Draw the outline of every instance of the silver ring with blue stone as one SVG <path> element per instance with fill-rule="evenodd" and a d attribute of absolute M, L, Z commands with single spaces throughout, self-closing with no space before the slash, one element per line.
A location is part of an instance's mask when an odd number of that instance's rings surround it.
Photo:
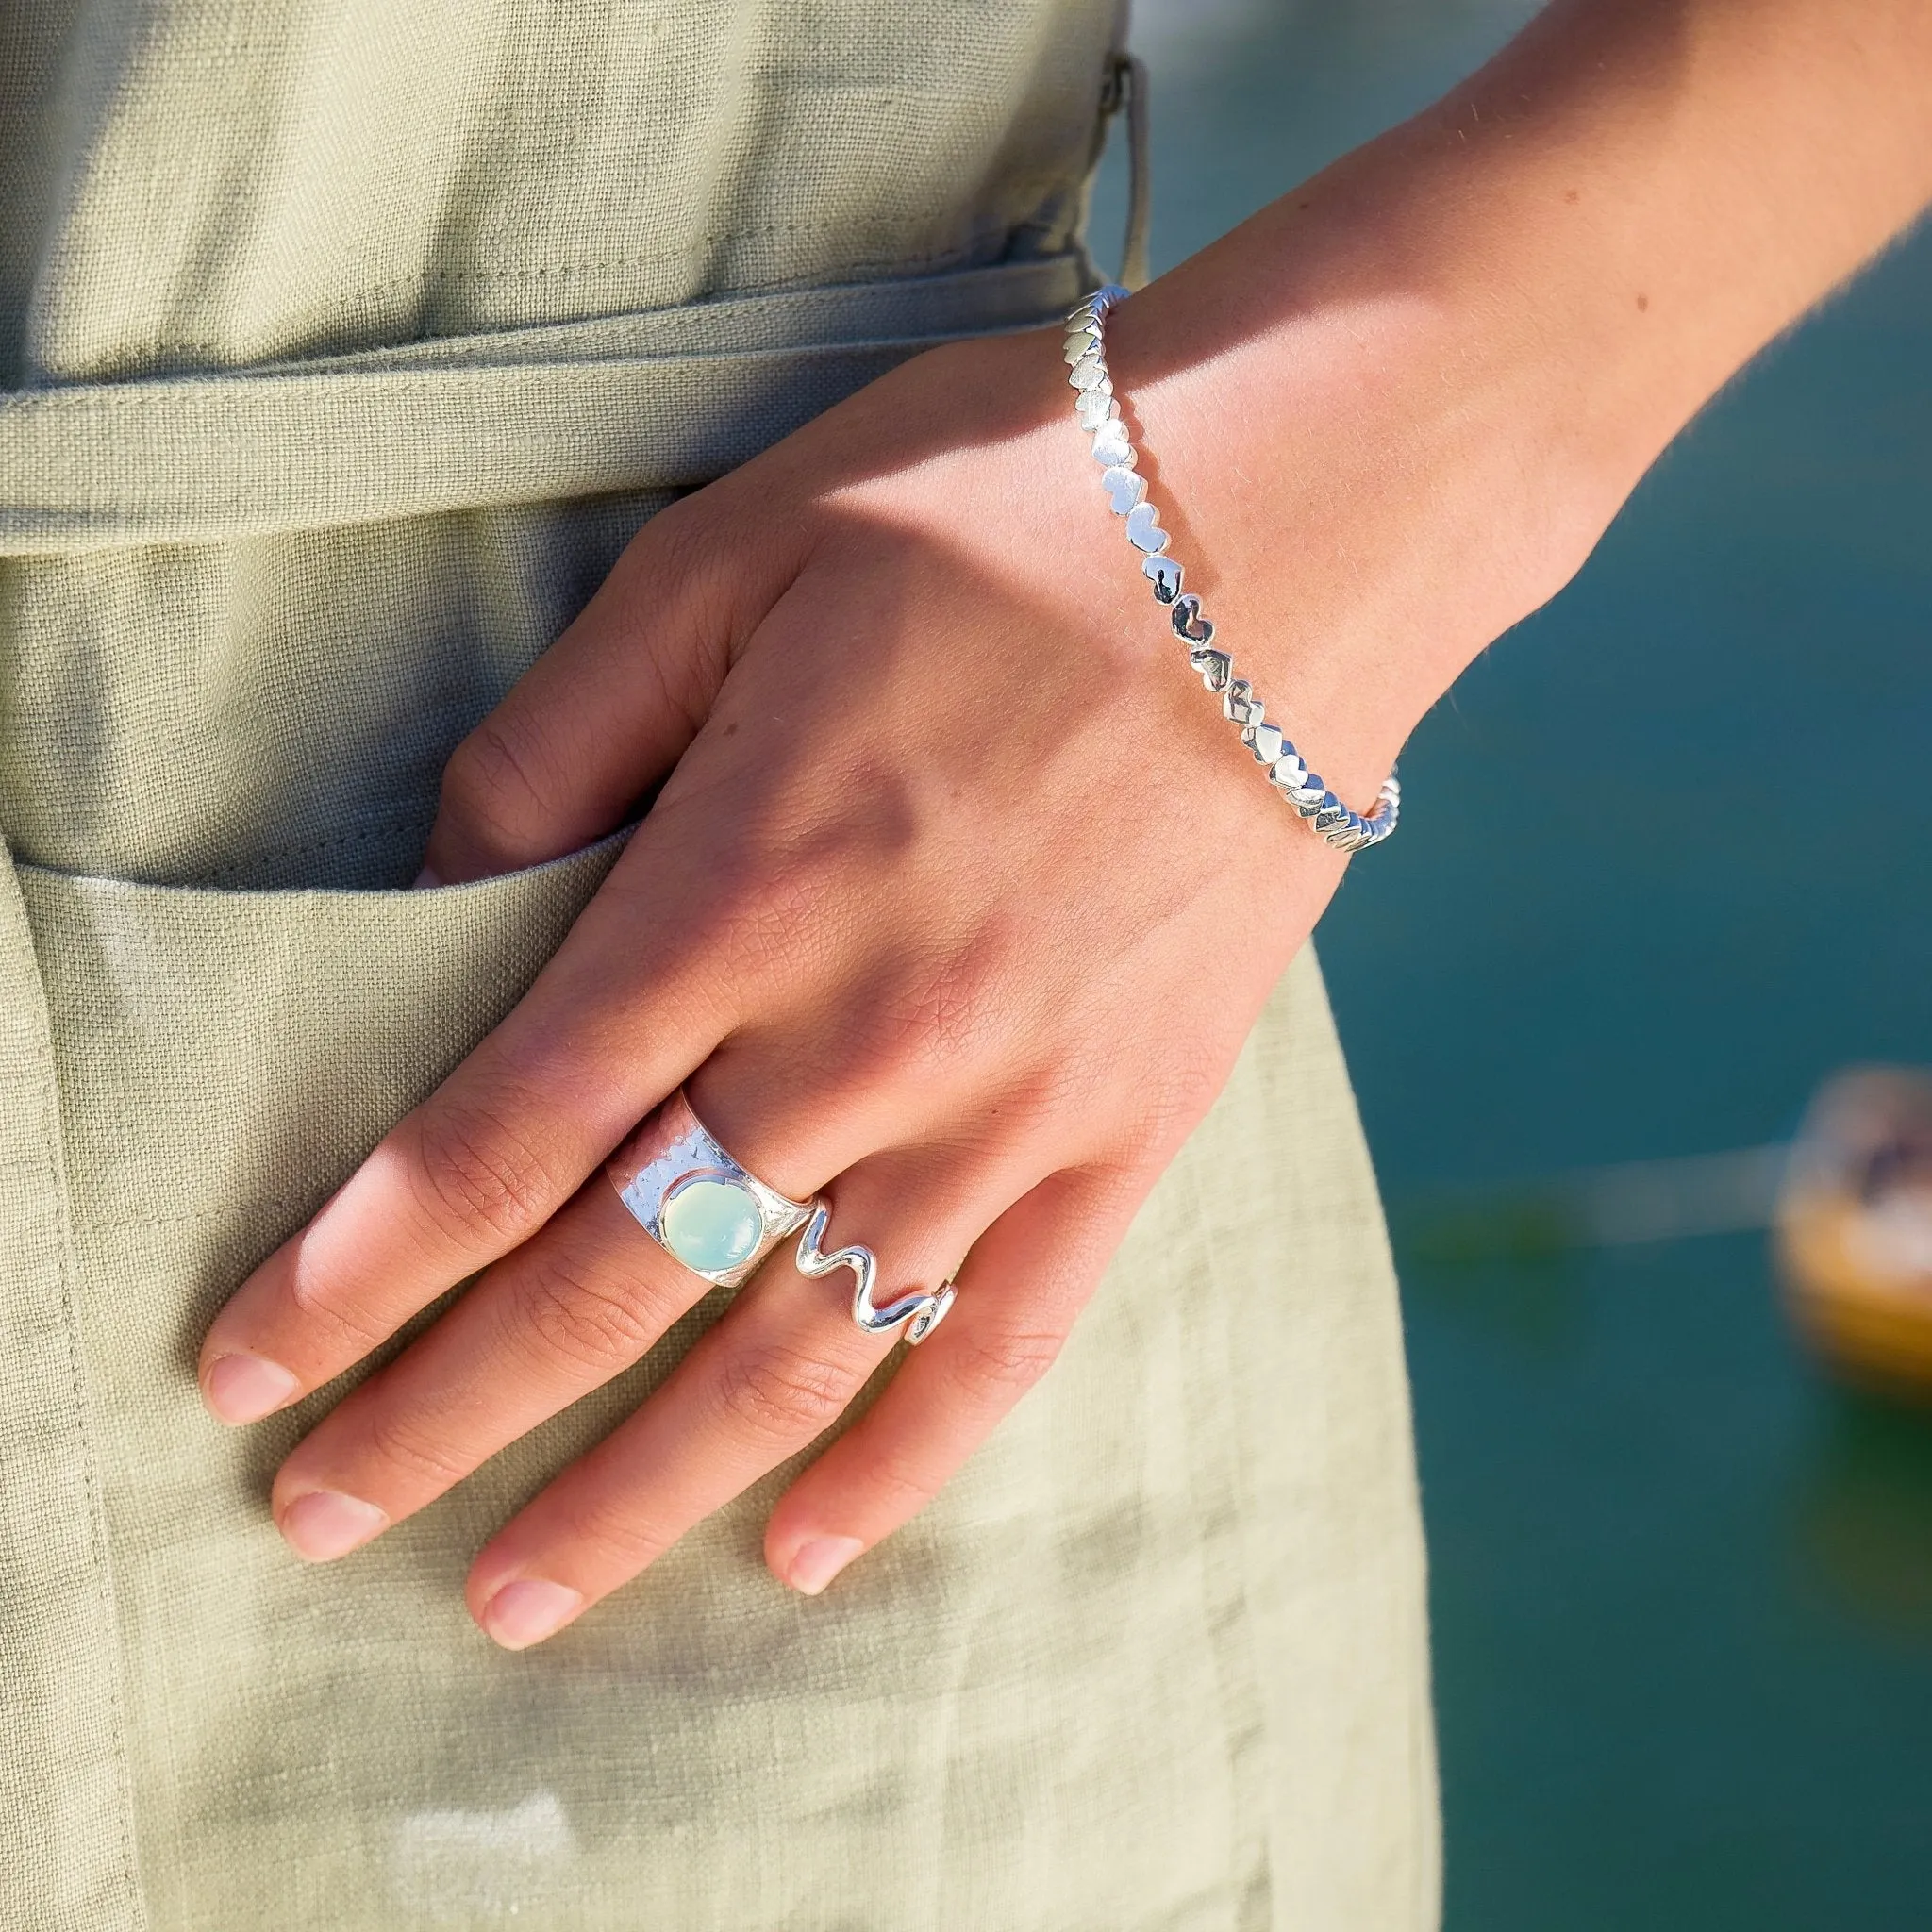
<path fill-rule="evenodd" d="M 781 1240 L 807 1224 L 812 1206 L 795 1202 L 753 1175 L 724 1148 L 698 1119 L 680 1088 L 646 1119 L 607 1165 L 607 1174 L 630 1214 L 673 1257 L 708 1282 L 726 1287 L 741 1286 Z"/>
<path fill-rule="evenodd" d="M 869 1334 L 883 1334 L 904 1325 L 906 1340 L 916 1346 L 937 1326 L 956 1299 L 950 1277 L 937 1291 L 916 1290 L 881 1307 L 874 1299 L 879 1266 L 872 1250 L 858 1243 L 825 1251 L 830 1209 L 823 1198 L 802 1205 L 752 1175 L 704 1126 L 680 1089 L 651 1113 L 607 1164 L 606 1174 L 633 1219 L 678 1262 L 707 1281 L 733 1289 L 746 1281 L 781 1240 L 802 1228 L 795 1263 L 806 1276 L 818 1279 L 843 1268 L 853 1275 L 852 1320 Z"/>

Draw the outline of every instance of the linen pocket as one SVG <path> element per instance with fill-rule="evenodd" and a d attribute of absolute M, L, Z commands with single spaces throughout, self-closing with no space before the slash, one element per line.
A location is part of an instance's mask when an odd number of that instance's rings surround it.
<path fill-rule="evenodd" d="M 86 1491 L 48 1495 L 43 1536 L 75 1545 L 72 1600 L 35 1641 L 51 1683 L 76 1668 L 92 1687 L 121 1679 L 117 1715 L 96 1696 L 92 1834 L 108 1840 L 116 1808 L 106 1788 L 118 1757 L 131 1798 L 144 1905 L 153 1924 L 288 1923 L 291 1897 L 331 1901 L 317 1924 L 383 1923 L 374 1898 L 348 1907 L 343 1874 L 379 1871 L 390 1854 L 378 1794 L 447 1790 L 435 1724 L 402 1746 L 374 1718 L 433 1676 L 457 1723 L 489 1647 L 466 1624 L 459 1584 L 469 1556 L 522 1491 L 610 1418 L 575 1417 L 353 1561 L 319 1574 L 290 1559 L 265 1508 L 270 1472 L 343 1384 L 251 1430 L 222 1430 L 200 1408 L 192 1363 L 208 1322 L 252 1265 L 311 1213 L 392 1123 L 429 1091 L 522 995 L 616 860 L 622 836 L 547 865 L 472 885 L 427 891 L 211 891 L 14 868 L 46 1018 L 43 1077 L 14 1087 L 17 1141 L 44 1148 L 36 1199 L 66 1234 L 8 1292 L 72 1330 L 71 1362 L 41 1375 L 48 1405 L 75 1418 L 58 1451 Z M 30 1087 L 57 1094 L 59 1124 L 25 1118 Z M 118 1855 L 94 1886 L 133 1885 L 134 1857 Z M 83 1595 L 83 1567 L 95 1571 L 97 1612 Z M 86 1557 L 92 1514 L 102 1553 Z"/>
<path fill-rule="evenodd" d="M 404 1824 L 425 1807 L 509 1807 L 528 1793 L 493 1785 L 503 1743 L 518 1730 L 512 1682 L 461 1607 L 461 1575 L 488 1530 L 639 1397 L 637 1374 L 574 1408 L 351 1561 L 315 1572 L 291 1558 L 266 1511 L 272 1469 L 355 1374 L 250 1430 L 222 1430 L 201 1410 L 192 1362 L 208 1320 L 255 1261 L 305 1221 L 401 1114 L 423 1099 L 519 999 L 617 859 L 622 836 L 528 872 L 429 892 L 204 891 L 15 868 L 44 998 L 66 1171 L 70 1297 L 85 1442 L 112 1587 L 112 1640 L 89 1653 L 89 1680 L 121 1672 L 125 1711 L 113 1724 L 126 1773 L 149 1924 L 350 1927 L 412 1923 L 386 1875 L 403 1855 L 410 1886 L 422 1877 Z M 512 1876 L 538 1906 L 559 1874 L 534 1867 Z M 76 1650 L 65 1635 L 48 1638 L 48 1665 Z"/>
<path fill-rule="evenodd" d="M 474 884 L 427 891 L 225 891 L 127 883 L 19 866 L 16 871 L 46 1001 L 72 1217 L 78 1233 L 203 1224 L 231 1275 L 316 1208 L 388 1126 L 426 1094 L 517 1002 L 616 860 L 622 834 L 563 859 Z M 176 1314 L 194 1333 L 216 1303 L 199 1296 Z M 212 1265 L 206 1287 L 216 1298 L 234 1283 Z"/>
<path fill-rule="evenodd" d="M 344 1562 L 308 1569 L 281 1544 L 264 1505 L 271 1470 L 341 1385 L 249 1430 L 222 1430 L 200 1409 L 192 1355 L 220 1300 L 517 999 L 615 858 L 610 845 L 527 874 L 433 893 L 216 892 L 19 873 L 38 970 L 21 1001 L 0 996 L 0 1034 L 54 1069 L 62 1134 L 17 1106 L 14 1159 L 0 1146 L 0 1217 L 28 1184 L 72 1217 L 8 1291 L 52 1331 L 29 1402 L 0 1403 L 0 1654 L 10 1720 L 0 1775 L 1 1865 L 11 1887 L 0 1923 L 131 1932 L 269 1925 L 291 1932 L 527 1923 L 557 1932 L 766 1932 L 800 1925 L 1224 1926 L 1266 1915 L 1270 1885 L 1309 1924 L 1420 1924 L 1388 1900 L 1424 1821 L 1420 1565 L 1393 1299 L 1367 1163 L 1311 959 L 1292 975 L 1211 1118 L 1153 1196 L 1056 1369 L 926 1511 L 810 1605 L 763 1573 L 760 1524 L 788 1472 L 775 1470 L 554 1642 L 508 1657 L 469 1623 L 460 1589 L 475 1550 L 531 1491 L 635 1405 L 723 1305 L 709 1297 L 641 1362 Z M 8 1024 L 43 991 L 52 1053 Z M 37 1142 L 65 1141 L 66 1185 Z M 64 1595 L 46 1583 L 60 1541 Z"/>

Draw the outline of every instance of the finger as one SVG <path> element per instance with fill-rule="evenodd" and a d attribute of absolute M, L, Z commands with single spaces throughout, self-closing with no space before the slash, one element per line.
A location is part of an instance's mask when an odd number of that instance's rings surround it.
<path fill-rule="evenodd" d="M 792 582 L 802 560 L 802 541 L 795 526 L 774 541 L 767 525 L 755 544 L 736 535 L 751 526 L 729 514 L 732 498 L 708 491 L 660 513 L 641 530 L 588 605 L 494 710 L 458 745 L 447 763 L 419 885 L 445 884 L 492 875 L 573 852 L 621 824 L 675 761 L 703 724 L 738 645 Z"/>
<path fill-rule="evenodd" d="M 539 1495 L 478 1555 L 466 1590 L 474 1617 L 497 1641 L 514 1649 L 541 1640 L 649 1565 L 690 1528 L 833 1424 L 890 1351 L 894 1336 L 868 1334 L 850 1319 L 851 1283 L 843 1270 L 824 1281 L 805 1278 L 781 1251 L 634 1416 Z M 881 1257 L 881 1303 L 912 1287 L 935 1287 L 1008 1194 L 946 1156 L 911 1150 L 875 1156 L 838 1178 L 829 1245 L 862 1241 Z"/>
<path fill-rule="evenodd" d="M 643 1234 L 600 1172 L 539 1233 L 493 1264 L 431 1328 L 325 1417 L 281 1466 L 271 1497 L 276 1522 L 299 1555 L 315 1561 L 345 1555 L 432 1501 L 507 1444 L 635 1363 L 708 1288 Z M 878 1146 L 879 1103 L 866 1082 L 841 1091 L 826 1084 L 770 1077 L 770 1059 L 747 1066 L 722 1048 L 687 1085 L 693 1097 L 716 1093 L 715 1120 L 728 1145 L 746 1148 L 754 1170 L 780 1178 L 781 1191 L 808 1198 L 828 1175 L 852 1168 Z M 749 1120 L 743 1095 L 760 1093 L 758 1117 Z"/>
<path fill-rule="evenodd" d="M 270 1505 L 277 1525 L 297 1554 L 311 1561 L 341 1557 L 434 1500 L 501 1449 L 638 1361 L 710 1288 L 640 1230 L 606 1176 L 598 1173 L 537 1237 L 503 1258 L 401 1356 L 344 1398 L 288 1457 L 275 1477 Z"/>
<path fill-rule="evenodd" d="M 1124 1234 L 1141 1193 L 1112 1175 L 1066 1171 L 1046 1180 L 1007 1212 L 978 1241 L 959 1277 L 955 1307 L 929 1341 L 908 1357 L 867 1412 L 791 1486 L 773 1512 L 764 1540 L 767 1564 L 778 1577 L 805 1594 L 817 1594 L 848 1564 L 919 1512 L 1050 1366 Z"/>
<path fill-rule="evenodd" d="M 647 825 L 525 999 L 425 1102 L 395 1126 L 314 1219 L 255 1271 L 217 1316 L 201 1347 L 200 1382 L 209 1410 L 227 1424 L 252 1422 L 334 1378 L 440 1294 L 534 1235 L 651 1108 L 705 1058 L 736 1020 L 734 975 L 712 963 L 722 942 L 703 932 L 696 912 L 674 933 L 670 922 L 638 922 L 637 892 L 700 908 L 704 898 L 656 848 Z M 627 874 L 645 883 L 625 891 Z"/>

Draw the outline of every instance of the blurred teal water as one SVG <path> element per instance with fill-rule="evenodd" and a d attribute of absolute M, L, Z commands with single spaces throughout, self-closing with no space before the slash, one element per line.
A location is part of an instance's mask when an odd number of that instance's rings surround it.
<path fill-rule="evenodd" d="M 1325 961 L 1384 1187 L 1391 1202 L 1577 1165 L 1750 1145 L 1785 1134 L 1818 1079 L 1851 1060 L 1932 1060 L 1932 235 L 1903 246 L 1732 388 L 1665 458 L 1565 595 L 1496 645 L 1424 724 L 1404 761 L 1408 809 L 1401 838 L 1356 867 L 1321 933 Z M 1780 1324 L 1762 1241 L 1735 1236 L 1531 1263 L 1451 1268 L 1401 1257 L 1431 1552 L 1452 1932 L 1696 1926 L 1702 1932 L 1889 1932 L 1932 1920 L 1932 1422 L 1839 1397 L 1820 1381 Z M 1154 71 L 1155 267 L 1170 264 L 1475 65 L 1529 10 L 1491 0 L 1141 0 L 1137 33 Z M 1498 841 L 1468 803 L 1464 776 L 1538 807 Z M 1096 204 L 1096 238 L 1118 231 L 1120 185 L 1110 177 Z M 1681 802 L 1667 823 L 1645 806 L 1660 794 Z"/>

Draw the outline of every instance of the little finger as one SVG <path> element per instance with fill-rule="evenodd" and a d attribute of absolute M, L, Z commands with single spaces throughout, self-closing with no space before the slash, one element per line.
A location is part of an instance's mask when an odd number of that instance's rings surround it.
<path fill-rule="evenodd" d="M 871 1407 L 792 1484 L 774 1508 L 765 1535 L 766 1561 L 776 1576 L 806 1594 L 817 1594 L 849 1563 L 922 1510 L 1051 1364 L 1124 1234 L 1143 1191 L 1110 1174 L 1067 1170 L 1040 1184 L 981 1236 L 959 1276 L 957 1305 L 929 1344 L 907 1359 Z"/>

